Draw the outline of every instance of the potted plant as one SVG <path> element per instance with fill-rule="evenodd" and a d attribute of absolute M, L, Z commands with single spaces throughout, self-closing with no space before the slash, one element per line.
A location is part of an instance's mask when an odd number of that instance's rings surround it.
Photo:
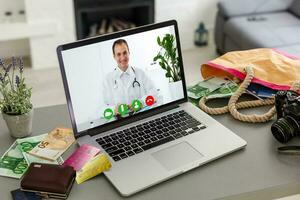
<path fill-rule="evenodd" d="M 181 69 L 180 64 L 181 66 L 180 60 L 178 56 L 177 51 L 175 36 L 171 34 L 165 34 L 165 36 L 161 39 L 158 35 L 157 39 L 157 43 L 161 48 L 157 55 L 153 58 L 154 62 L 158 61 L 159 64 L 164 71 L 165 69 L 165 77 L 169 79 L 169 86 L 171 94 L 174 99 L 176 99 L 180 98 L 183 94 L 182 95 Z"/>
<path fill-rule="evenodd" d="M 22 58 L 18 58 L 12 57 L 11 61 L 7 65 L 3 59 L 0 59 L 0 110 L 5 121 L 12 136 L 16 138 L 26 137 L 31 134 L 32 126 L 33 111 L 33 107 L 31 101 L 31 90 L 33 89 L 27 87 L 25 83 L 25 79 L 23 75 L 24 66 Z"/>

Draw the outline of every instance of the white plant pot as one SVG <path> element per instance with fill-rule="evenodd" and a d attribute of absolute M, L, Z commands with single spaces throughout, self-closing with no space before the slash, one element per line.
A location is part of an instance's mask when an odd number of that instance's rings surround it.
<path fill-rule="evenodd" d="M 22 138 L 31 135 L 32 131 L 33 112 L 33 109 L 28 112 L 28 113 L 21 115 L 10 115 L 3 113 L 2 112 L 3 119 L 4 119 L 6 123 L 10 133 L 12 137 L 17 138 Z"/>
<path fill-rule="evenodd" d="M 174 82 L 170 82 L 169 85 L 169 89 L 171 94 L 172 100 L 172 101 L 177 100 L 181 98 L 183 98 L 183 90 L 182 81 L 178 81 Z"/>

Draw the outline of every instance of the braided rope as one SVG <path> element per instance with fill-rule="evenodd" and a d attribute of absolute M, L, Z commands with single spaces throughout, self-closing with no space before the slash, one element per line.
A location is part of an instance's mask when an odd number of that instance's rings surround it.
<path fill-rule="evenodd" d="M 247 75 L 246 76 L 244 80 L 240 86 L 237 90 L 231 97 L 228 104 L 229 111 L 235 119 L 237 119 L 244 122 L 249 122 L 253 123 L 264 122 L 271 120 L 274 115 L 275 115 L 276 111 L 275 106 L 272 107 L 267 113 L 260 115 L 255 114 L 251 115 L 241 114 L 243 113 L 238 112 L 236 105 L 236 103 L 241 95 L 245 92 L 250 83 L 254 76 L 254 73 L 252 67 L 246 67 L 245 70 Z M 261 105 L 261 102 L 259 102 L 258 101 L 257 106 Z M 261 100 L 259 101 L 263 101 L 265 100 Z"/>
<path fill-rule="evenodd" d="M 274 105 L 275 99 L 273 99 L 246 101 L 237 103 L 238 100 L 240 96 L 244 93 L 246 89 L 249 85 L 254 76 L 254 73 L 252 67 L 246 67 L 245 71 L 247 75 L 246 76 L 244 80 L 238 89 L 231 97 L 229 101 L 228 106 L 226 106 L 218 108 L 211 108 L 207 106 L 206 105 L 207 99 L 204 97 L 200 99 L 199 103 L 199 107 L 204 111 L 207 113 L 215 115 L 223 114 L 229 112 L 231 113 L 234 118 L 244 122 L 249 122 L 254 123 L 270 121 L 275 114 L 276 112 L 275 106 L 272 107 L 267 113 L 260 115 L 255 114 L 253 115 L 249 115 L 241 114 L 238 110 L 238 109 L 255 107 L 269 105 Z M 291 90 L 296 90 L 300 88 L 300 82 L 295 82 L 292 87 Z"/>

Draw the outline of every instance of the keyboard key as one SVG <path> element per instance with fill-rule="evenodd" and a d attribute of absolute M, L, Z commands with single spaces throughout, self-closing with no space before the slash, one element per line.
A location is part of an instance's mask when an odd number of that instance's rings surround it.
<path fill-rule="evenodd" d="M 132 156 L 136 154 L 132 151 L 128 151 L 125 153 L 129 156 Z"/>
<path fill-rule="evenodd" d="M 125 152 L 124 149 L 120 149 L 118 150 L 117 150 L 108 154 L 112 157 L 113 157 L 120 154 Z"/>
<path fill-rule="evenodd" d="M 167 137 L 161 140 L 159 140 L 155 142 L 149 144 L 142 147 L 143 150 L 145 151 L 149 149 L 160 145 L 171 141 L 174 140 L 173 137 L 169 136 L 171 137 Z"/>
<path fill-rule="evenodd" d="M 146 134 L 149 134 L 151 131 L 148 129 L 144 131 Z"/>
<path fill-rule="evenodd" d="M 150 141 L 152 140 L 147 139 L 143 141 L 147 144 L 152 142 Z"/>
<path fill-rule="evenodd" d="M 155 128 L 159 129 L 163 129 L 163 126 L 161 125 L 159 125 Z"/>
<path fill-rule="evenodd" d="M 124 150 L 128 151 L 132 149 L 131 146 L 128 146 L 124 147 Z"/>
<path fill-rule="evenodd" d="M 152 132 L 153 133 L 148 134 L 153 137 L 156 136 L 156 133 Z"/>
<path fill-rule="evenodd" d="M 192 123 L 187 125 L 189 126 L 187 127 L 191 128 L 195 127 L 201 124 L 199 123 Z"/>
<path fill-rule="evenodd" d="M 157 128 L 153 127 L 149 129 L 152 131 L 157 131 Z"/>
<path fill-rule="evenodd" d="M 175 128 L 179 128 L 181 126 L 179 124 L 175 124 L 173 125 Z"/>
<path fill-rule="evenodd" d="M 180 132 L 183 131 L 179 128 L 175 129 L 176 132 Z"/>
<path fill-rule="evenodd" d="M 125 146 L 129 146 L 131 143 L 128 141 L 124 143 Z"/>
<path fill-rule="evenodd" d="M 142 127 L 137 128 L 139 132 L 140 131 L 146 130 Z"/>
<path fill-rule="evenodd" d="M 138 130 L 133 130 L 130 132 L 134 133 L 138 133 Z"/>
<path fill-rule="evenodd" d="M 201 129 L 197 127 L 195 127 L 191 128 L 195 131 L 199 131 Z"/>
<path fill-rule="evenodd" d="M 115 157 L 112 157 L 114 161 L 118 161 L 122 159 L 118 156 L 113 156 Z"/>
<path fill-rule="evenodd" d="M 166 137 L 170 136 L 170 134 L 168 133 L 164 133 L 162 134 Z"/>
<path fill-rule="evenodd" d="M 148 125 L 145 125 L 143 128 L 147 130 L 147 129 L 152 128 Z"/>
<path fill-rule="evenodd" d="M 131 142 L 133 144 L 138 142 L 138 140 L 136 139 L 132 139 Z"/>
<path fill-rule="evenodd" d="M 122 144 L 118 144 L 117 147 L 119 148 L 123 148 L 125 146 Z"/>
<path fill-rule="evenodd" d="M 121 143 L 124 143 L 126 140 L 123 138 L 119 139 L 120 144 Z"/>
<path fill-rule="evenodd" d="M 103 149 L 107 149 L 113 146 L 111 143 L 106 143 L 108 144 L 101 145 Z"/>
<path fill-rule="evenodd" d="M 137 134 L 140 136 L 142 136 L 146 134 L 146 133 L 142 131 Z"/>
<path fill-rule="evenodd" d="M 99 140 L 97 141 L 100 146 L 101 144 L 101 146 L 105 144 L 105 141 L 101 140 Z"/>
<path fill-rule="evenodd" d="M 125 137 L 126 140 L 129 140 L 134 139 L 130 136 Z"/>
<path fill-rule="evenodd" d="M 116 136 L 111 136 L 111 138 L 113 141 L 118 140 L 118 137 Z"/>
<path fill-rule="evenodd" d="M 124 153 L 123 153 L 119 155 L 121 158 L 122 159 L 129 157 Z"/>
<path fill-rule="evenodd" d="M 183 122 L 179 123 L 179 124 L 181 127 L 187 125 L 187 123 Z"/>
<path fill-rule="evenodd" d="M 177 133 L 173 135 L 176 139 L 181 137 L 183 136 L 179 133 Z"/>
<path fill-rule="evenodd" d="M 105 150 L 108 154 L 111 152 L 116 151 L 118 148 L 116 146 L 112 146 L 114 147 L 111 147 Z"/>
<path fill-rule="evenodd" d="M 183 132 L 179 132 L 184 136 L 188 135 L 189 134 L 185 131 L 181 131 Z"/>
<path fill-rule="evenodd" d="M 186 126 L 182 126 L 181 129 L 183 130 L 187 130 L 189 128 Z"/>
<path fill-rule="evenodd" d="M 135 154 L 136 153 L 137 154 L 142 152 L 143 150 L 141 148 L 137 148 L 133 150 Z"/>
<path fill-rule="evenodd" d="M 190 130 L 186 132 L 188 132 L 188 134 L 191 134 L 195 132 L 194 130 Z"/>
<path fill-rule="evenodd" d="M 163 137 L 163 135 L 158 135 L 157 137 L 158 139 L 162 139 Z"/>
<path fill-rule="evenodd" d="M 132 144 L 131 147 L 133 148 L 137 148 L 139 146 L 136 144 Z"/>
<path fill-rule="evenodd" d="M 142 136 L 146 139 L 150 138 L 150 135 L 149 135 Z"/>
<path fill-rule="evenodd" d="M 200 127 L 200 129 L 205 129 L 207 127 L 203 125 L 203 126 Z"/>
<path fill-rule="evenodd" d="M 104 136 L 103 139 L 105 140 L 109 138 L 109 136 Z"/>
<path fill-rule="evenodd" d="M 111 143 L 114 145 L 118 145 L 120 143 L 117 141 L 112 141 Z"/>
<path fill-rule="evenodd" d="M 141 146 L 145 145 L 145 143 L 141 141 L 142 142 L 138 142 L 138 145 Z"/>

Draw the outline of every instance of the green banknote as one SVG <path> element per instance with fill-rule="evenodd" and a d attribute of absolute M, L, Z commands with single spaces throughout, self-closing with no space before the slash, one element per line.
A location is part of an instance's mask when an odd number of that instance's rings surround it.
<path fill-rule="evenodd" d="M 59 157 L 57 160 L 53 161 L 43 159 L 29 154 L 27 152 L 31 150 L 43 140 L 48 134 L 47 133 L 41 135 L 30 137 L 19 139 L 16 140 L 18 149 L 22 152 L 23 156 L 29 165 L 30 164 L 33 162 L 40 163 L 61 164 L 64 163 L 62 157 Z"/>
<path fill-rule="evenodd" d="M 4 154 L 1 158 L 0 161 L 0 176 L 3 176 L 15 178 L 21 178 L 26 171 L 28 167 L 28 165 L 22 154 L 22 152 L 18 149 L 17 145 L 18 146 L 17 142 L 14 142 L 11 146 Z"/>
<path fill-rule="evenodd" d="M 239 85 L 234 82 L 228 80 L 224 83 L 223 83 L 221 87 L 216 90 L 212 92 L 207 95 L 206 99 L 225 98 L 227 98 L 233 95 L 234 92 L 238 89 Z"/>
<path fill-rule="evenodd" d="M 199 99 L 204 96 L 206 96 L 210 93 L 220 88 L 227 80 L 225 80 L 221 78 L 216 77 L 212 77 L 212 78 L 207 79 L 196 84 L 192 86 L 188 87 L 187 91 L 188 97 L 195 99 Z"/>

